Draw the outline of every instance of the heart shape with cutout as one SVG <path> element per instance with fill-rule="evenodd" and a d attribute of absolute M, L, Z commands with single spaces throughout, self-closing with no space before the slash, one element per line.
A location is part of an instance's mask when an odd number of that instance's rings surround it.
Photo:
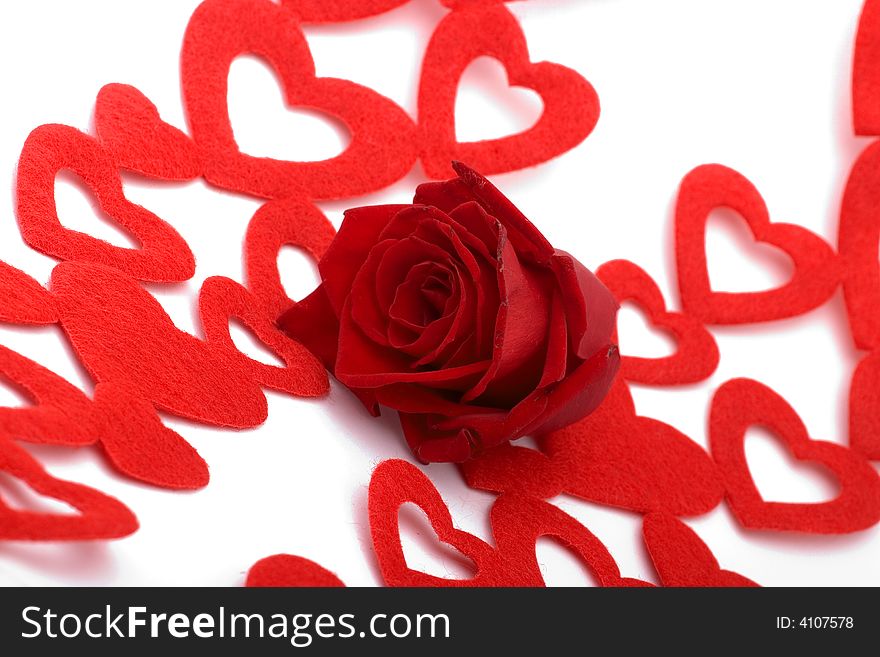
<path fill-rule="evenodd" d="M 781 223 L 771 223 L 766 205 L 758 190 L 741 174 L 724 166 L 714 164 L 701 166 L 690 172 L 682 181 L 675 211 L 675 250 L 679 289 L 684 312 L 709 324 L 739 324 L 771 321 L 796 316 L 820 306 L 832 296 L 840 281 L 840 267 L 833 250 L 818 236 L 799 226 Z M 709 280 L 705 247 L 706 224 L 712 210 L 723 207 L 732 209 L 744 218 L 757 241 L 773 245 L 786 253 L 794 262 L 794 273 L 790 281 L 781 287 L 762 292 L 728 293 L 712 291 Z"/>
<path fill-rule="evenodd" d="M 236 282 L 224 277 L 212 277 L 205 280 L 199 293 L 199 314 L 206 341 L 214 350 L 230 360 L 237 360 L 242 371 L 247 372 L 252 379 L 264 386 L 300 397 L 316 397 L 324 395 L 329 391 L 329 379 L 323 364 L 303 346 L 281 331 L 263 310 L 250 292 Z M 285 363 L 285 368 L 269 365 L 252 359 L 239 351 L 230 335 L 229 322 L 232 317 L 238 318 L 253 331 L 257 338 Z"/>
<path fill-rule="evenodd" d="M 54 478 L 25 450 L 10 440 L 0 439 L 0 470 L 19 480 L 41 495 L 61 501 L 78 510 L 79 514 L 55 514 L 12 509 L 0 500 L 0 540 L 56 541 L 61 540 L 93 540 L 119 538 L 132 534 L 138 529 L 138 522 L 132 512 L 119 501 L 94 489 Z"/>
<path fill-rule="evenodd" d="M 280 317 L 297 303 L 290 299 L 282 284 L 278 267 L 278 257 L 281 248 L 286 245 L 300 247 L 310 254 L 316 263 L 322 258 L 336 234 L 336 230 L 319 209 L 308 201 L 296 199 L 286 199 L 267 202 L 257 211 L 249 222 L 245 238 L 244 253 L 245 285 L 263 305 L 268 315 L 274 319 Z"/>
<path fill-rule="evenodd" d="M 20 270 L 0 260 L 0 298 L 4 299 L 0 307 L 0 322 L 31 325 L 51 324 L 57 322 L 58 317 L 53 296 L 35 280 Z"/>
<path fill-rule="evenodd" d="M 737 573 L 721 569 L 716 557 L 691 528 L 673 516 L 660 513 L 646 515 L 643 522 L 643 537 L 650 557 L 664 587 L 756 587 L 760 585 Z"/>
<path fill-rule="evenodd" d="M 118 167 L 163 180 L 190 180 L 200 176 L 201 169 L 194 143 L 189 136 L 162 120 L 155 105 L 134 86 L 113 83 L 104 86 L 98 93 L 94 111 L 95 130 L 99 139 Z"/>
<path fill-rule="evenodd" d="M 750 379 L 734 379 L 721 386 L 712 399 L 709 423 L 711 452 L 723 475 L 729 507 L 742 526 L 747 528 L 829 534 L 856 532 L 875 525 L 880 519 L 880 476 L 866 460 L 855 451 L 834 443 L 812 440 L 799 416 L 785 400 L 768 387 Z M 840 494 L 833 500 L 822 503 L 785 503 L 764 501 L 751 475 L 745 453 L 745 439 L 747 428 L 757 425 L 769 429 L 785 443 L 796 459 L 820 464 L 833 473 L 840 485 Z"/>
<path fill-rule="evenodd" d="M 415 125 L 405 112 L 393 102 L 370 89 L 346 80 L 316 77 L 314 62 L 297 18 L 293 12 L 268 0 L 206 0 L 195 10 L 187 27 L 181 57 L 183 95 L 191 131 L 201 158 L 204 178 L 217 186 L 266 198 L 298 197 L 324 199 L 358 196 L 380 189 L 403 177 L 417 160 Z M 227 105 L 227 81 L 230 65 L 238 55 L 254 54 L 266 59 L 277 73 L 288 105 L 310 108 L 338 118 L 349 129 L 352 141 L 343 153 L 331 159 L 315 162 L 296 162 L 249 156 L 240 152 L 234 138 Z"/>
<path fill-rule="evenodd" d="M 656 284 L 646 272 L 633 263 L 623 260 L 615 260 L 602 265 L 596 272 L 597 276 L 613 294 L 619 303 L 633 302 L 643 310 L 652 325 L 668 331 L 676 339 L 677 349 L 673 355 L 663 358 L 645 358 L 622 355 L 620 372 L 625 380 L 652 385 L 675 385 L 699 382 L 709 377 L 716 370 L 720 356 L 715 340 L 700 321 L 685 314 L 668 311 L 662 294 Z M 619 343 L 616 332 L 612 341 Z"/>
<path fill-rule="evenodd" d="M 314 562 L 305 558 L 293 555 L 279 554 L 262 559 L 252 566 L 247 575 L 245 587 L 253 588 L 284 587 L 311 588 L 336 588 L 346 586 L 336 575 Z"/>
<path fill-rule="evenodd" d="M 93 138 L 71 127 L 60 125 L 43 125 L 32 131 L 25 142 L 18 164 L 16 187 L 17 218 L 23 239 L 31 248 L 58 259 L 95 263 L 117 269 L 140 280 L 155 282 L 177 282 L 187 280 L 195 274 L 195 261 L 187 243 L 170 225 L 144 208 L 129 201 L 125 198 L 119 173 L 111 155 Z M 105 213 L 137 239 L 142 248 L 134 249 L 119 247 L 81 232 L 66 228 L 59 221 L 55 201 L 55 182 L 57 173 L 62 170 L 70 170 L 77 174 L 92 192 Z"/>
<path fill-rule="evenodd" d="M 177 328 L 154 297 L 140 287 L 134 279 L 112 269 L 81 263 L 61 263 L 52 272 L 50 288 L 58 301 L 62 327 L 82 364 L 97 383 L 111 383 L 173 414 L 211 425 L 239 428 L 256 427 L 266 419 L 267 403 L 261 388 L 241 366 L 240 361 L 219 353 L 208 344 Z"/>
<path fill-rule="evenodd" d="M 849 396 L 849 444 L 852 449 L 870 460 L 880 461 L 880 352 L 873 352 L 861 361 L 854 372 L 851 380 Z"/>
<path fill-rule="evenodd" d="M 422 146 L 420 157 L 428 177 L 439 179 L 449 177 L 451 160 L 462 161 L 485 175 L 507 172 L 540 164 L 573 148 L 587 138 L 597 123 L 600 109 L 598 97 L 591 84 L 575 71 L 554 63 L 531 63 L 524 32 L 514 17 L 502 4 L 483 5 L 460 6 L 441 21 L 431 39 L 423 61 L 418 98 L 419 127 Z M 461 76 L 470 63 L 482 56 L 489 56 L 501 62 L 507 70 L 509 85 L 531 89 L 543 99 L 544 111 L 537 123 L 526 131 L 498 139 L 464 143 L 457 142 L 455 123 L 455 103 Z"/>

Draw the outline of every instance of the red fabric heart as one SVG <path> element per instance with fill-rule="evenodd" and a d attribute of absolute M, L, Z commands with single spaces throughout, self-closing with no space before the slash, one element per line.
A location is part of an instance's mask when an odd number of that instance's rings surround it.
<path fill-rule="evenodd" d="M 10 440 L 0 438 L 0 470 L 20 481 L 39 494 L 67 503 L 81 513 L 77 514 L 56 514 L 14 509 L 8 506 L 0 499 L 0 540 L 30 540 L 34 541 L 89 540 L 119 538 L 133 533 L 138 527 L 137 519 L 121 502 L 98 491 L 81 485 L 56 479 L 44 470 L 41 465 L 22 448 Z"/>
<path fill-rule="evenodd" d="M 710 324 L 738 324 L 777 320 L 802 314 L 822 304 L 832 295 L 840 280 L 839 266 L 832 250 L 822 239 L 800 226 L 770 222 L 768 210 L 758 190 L 744 177 L 732 169 L 719 165 L 704 165 L 693 170 L 682 182 L 676 208 L 675 247 L 679 289 L 683 311 Z M 711 211 L 723 207 L 731 208 L 744 218 L 757 241 L 774 245 L 787 253 L 793 261 L 795 269 L 792 279 L 785 285 L 769 291 L 745 293 L 714 292 L 710 287 L 705 250 L 706 223 Z"/>
<path fill-rule="evenodd" d="M 880 61 L 880 4 L 874 0 L 865 0 L 861 14 L 856 39 L 852 84 L 853 120 L 856 135 L 865 136 L 880 136 Z"/>
<path fill-rule="evenodd" d="M 567 151 L 579 144 L 591 133 L 599 118 L 599 102 L 595 90 L 580 74 L 561 65 L 545 62 L 531 64 L 525 37 L 514 16 L 501 4 L 469 5 L 456 9 L 439 24 L 430 41 L 423 61 L 418 100 L 419 124 L 422 143 L 421 160 L 428 176 L 437 179 L 448 177 L 451 160 L 460 160 L 486 175 L 513 171 L 542 163 Z M 455 104 L 460 78 L 470 63 L 483 55 L 500 60 L 507 70 L 510 85 L 532 89 L 540 95 L 544 104 L 543 115 L 534 126 L 519 134 L 497 139 L 460 144 L 455 137 Z"/>
<path fill-rule="evenodd" d="M 280 317 L 296 303 L 288 297 L 281 282 L 278 267 L 279 250 L 286 245 L 300 247 L 309 253 L 317 262 L 322 258 L 337 232 L 320 210 L 308 201 L 296 199 L 285 199 L 266 203 L 254 214 L 248 226 L 245 239 L 244 256 L 245 279 L 247 287 L 264 306 L 268 315 L 273 318 Z"/>
<path fill-rule="evenodd" d="M 721 386 L 713 398 L 709 423 L 711 451 L 723 474 L 729 506 L 741 524 L 748 528 L 807 532 L 819 534 L 848 533 L 868 528 L 880 521 L 880 477 L 868 462 L 854 451 L 833 443 L 811 440 L 800 418 L 784 399 L 763 384 L 747 379 L 734 379 Z M 785 443 L 797 459 L 821 464 L 833 472 L 840 485 L 840 493 L 833 501 L 815 504 L 767 502 L 763 500 L 751 476 L 745 454 L 744 441 L 747 428 L 756 424 L 770 429 Z"/>
<path fill-rule="evenodd" d="M 645 517 L 643 524 L 643 536 L 649 554 L 663 586 L 668 587 L 756 587 L 760 585 L 747 578 L 734 572 L 721 569 L 716 558 L 695 532 L 675 517 L 667 514 L 655 513 Z"/>
<path fill-rule="evenodd" d="M 112 157 L 96 140 L 70 127 L 61 125 L 43 125 L 31 132 L 23 148 L 18 165 L 16 190 L 17 216 L 22 237 L 32 248 L 58 259 L 97 263 L 117 269 L 141 280 L 158 282 L 181 281 L 191 278 L 195 270 L 195 260 L 186 242 L 171 226 L 149 211 L 128 201 L 124 195 L 120 176 Z M 55 175 L 62 170 L 70 170 L 77 174 L 93 192 L 103 210 L 138 240 L 142 248 L 130 249 L 116 246 L 83 233 L 66 228 L 60 223 L 55 206 Z"/>
<path fill-rule="evenodd" d="M 51 295 L 35 280 L 20 270 L 0 261 L 0 299 L 4 300 L 0 306 L 0 322 L 5 322 L 19 324 L 49 324 L 57 322 L 57 309 Z"/>
<path fill-rule="evenodd" d="M 322 588 L 345 587 L 344 583 L 334 574 L 313 561 L 297 556 L 279 554 L 262 559 L 252 566 L 248 573 L 245 586 L 258 588 L 273 587 L 295 587 Z"/>
<path fill-rule="evenodd" d="M 406 113 L 391 101 L 370 89 L 346 80 L 315 77 L 315 65 L 295 13 L 268 0 L 206 0 L 195 10 L 186 31 L 181 58 L 183 94 L 192 134 L 200 154 L 206 180 L 218 186 L 267 198 L 301 197 L 323 199 L 362 195 L 384 187 L 403 177 L 411 168 L 417 158 L 415 126 Z M 350 146 L 338 157 L 318 162 L 296 162 L 254 157 L 242 154 L 235 142 L 227 108 L 227 79 L 230 66 L 235 57 L 249 53 L 264 57 L 278 73 L 288 104 L 315 109 L 336 117 L 347 126 L 351 134 Z"/>
<path fill-rule="evenodd" d="M 360 19 L 384 13 L 409 2 L 411 0 L 281 0 L 281 4 L 295 14 L 304 23 L 314 24 L 343 22 Z"/>
<path fill-rule="evenodd" d="M 549 499 L 561 494 L 566 490 L 567 483 L 563 469 L 555 462 L 540 451 L 505 443 L 480 456 L 457 465 L 467 484 L 472 488 L 498 493 L 509 493 L 520 494 L 538 499 Z"/>
<path fill-rule="evenodd" d="M 329 390 L 328 376 L 323 364 L 304 347 L 279 330 L 248 290 L 232 280 L 222 277 L 210 277 L 203 282 L 199 297 L 199 314 L 207 343 L 217 353 L 230 360 L 237 361 L 238 367 L 255 381 L 267 387 L 301 397 L 314 397 L 326 394 Z M 265 345 L 284 361 L 286 367 L 278 367 L 255 361 L 239 351 L 230 336 L 229 321 L 234 317 L 245 323 Z"/>
<path fill-rule="evenodd" d="M 98 93 L 94 112 L 95 130 L 102 144 L 118 167 L 163 180 L 189 180 L 200 176 L 201 169 L 195 147 L 190 137 L 162 120 L 155 105 L 136 88 L 128 85 L 113 83 L 104 86 Z"/>
<path fill-rule="evenodd" d="M 266 419 L 267 403 L 261 389 L 240 366 L 241 361 L 216 352 L 211 346 L 176 328 L 159 303 L 132 279 L 116 271 L 98 266 L 79 263 L 61 263 L 53 272 L 49 287 L 57 297 L 62 326 L 80 360 L 97 383 L 113 383 L 171 413 L 207 424 L 237 428 L 256 427 Z"/>
<path fill-rule="evenodd" d="M 880 352 L 874 352 L 862 360 L 857 367 L 851 380 L 849 396 L 849 444 L 852 449 L 870 460 L 880 460 Z"/>
<path fill-rule="evenodd" d="M 714 339 L 701 322 L 685 314 L 666 311 L 666 304 L 658 287 L 646 272 L 633 263 L 623 260 L 615 260 L 601 266 L 595 273 L 620 303 L 632 301 L 645 311 L 652 324 L 671 333 L 676 339 L 677 349 L 674 355 L 663 358 L 649 358 L 622 356 L 621 365 L 621 375 L 629 381 L 652 385 L 675 385 L 699 382 L 709 377 L 716 370 L 719 360 L 719 352 Z M 616 332 L 613 341 L 619 344 Z"/>

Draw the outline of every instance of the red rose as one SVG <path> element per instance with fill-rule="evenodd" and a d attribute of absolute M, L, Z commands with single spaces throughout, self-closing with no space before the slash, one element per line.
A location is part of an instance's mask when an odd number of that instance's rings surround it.
<path fill-rule="evenodd" d="M 554 430 L 583 418 L 602 402 L 619 366 L 619 353 L 611 338 L 619 305 L 597 278 L 569 254 L 554 249 L 518 209 L 481 175 L 456 163 L 457 179 L 419 186 L 413 205 L 365 207 L 347 211 L 339 232 L 319 265 L 323 285 L 280 319 L 281 328 L 314 351 L 341 382 L 359 396 L 374 415 L 381 404 L 398 411 L 406 438 L 415 455 L 423 462 L 461 462 L 493 446 L 533 433 Z"/>

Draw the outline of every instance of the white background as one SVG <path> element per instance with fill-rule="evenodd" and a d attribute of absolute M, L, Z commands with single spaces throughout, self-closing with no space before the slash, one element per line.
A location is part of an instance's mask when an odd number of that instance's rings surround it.
<path fill-rule="evenodd" d="M 671 207 L 681 178 L 699 163 L 718 162 L 737 168 L 762 190 L 774 219 L 804 225 L 834 243 L 840 195 L 850 166 L 865 142 L 851 136 L 848 75 L 860 0 L 536 0 L 509 5 L 522 22 L 535 61 L 550 60 L 576 68 L 594 84 L 602 101 L 602 115 L 595 133 L 579 148 L 547 165 L 494 179 L 556 244 L 572 252 L 592 268 L 611 258 L 631 258 L 653 275 L 673 306 L 676 302 L 671 250 Z M 117 477 L 93 449 L 34 448 L 53 474 L 105 490 L 129 504 L 141 520 L 142 530 L 121 541 L 65 544 L 0 543 L 0 584 L 239 585 L 255 560 L 281 551 L 318 560 L 350 585 L 379 584 L 366 521 L 366 488 L 372 468 L 382 459 L 408 456 L 394 418 L 370 419 L 350 394 L 335 386 L 328 400 L 302 401 L 269 392 L 270 418 L 260 429 L 238 433 L 209 429 L 166 417 L 167 423 L 195 445 L 211 466 L 212 482 L 204 491 L 186 494 L 156 490 Z M 0 257 L 45 282 L 54 263 L 23 245 L 14 222 L 12 185 L 18 153 L 31 128 L 57 121 L 88 130 L 95 94 L 105 82 L 132 83 L 154 101 L 170 124 L 185 126 L 179 91 L 178 58 L 183 32 L 197 0 L 150 2 L 44 0 L 3 4 L 0 10 L 0 88 L 4 97 L 0 130 L 0 175 L 7 193 L 0 214 Z M 858 355 L 851 347 L 839 294 L 825 306 L 800 318 L 768 325 L 715 330 L 723 358 L 718 372 L 706 383 L 680 390 L 636 388 L 638 412 L 668 422 L 704 445 L 707 404 L 717 386 L 735 376 L 750 376 L 771 386 L 792 403 L 816 438 L 846 442 L 846 389 Z M 722 564 L 767 585 L 880 585 L 880 528 L 845 537 L 817 537 L 742 530 L 723 504 L 708 515 L 687 521 L 713 549 Z M 348 78 L 373 87 L 414 114 L 418 67 L 432 29 L 446 12 L 436 0 L 415 0 L 383 16 L 345 25 L 306 29 L 320 75 Z M 194 307 L 201 280 L 220 273 L 241 281 L 241 241 L 258 202 L 195 183 L 153 186 L 141 181 L 126 181 L 126 195 L 172 223 L 190 243 L 199 263 L 195 279 L 172 289 L 150 286 L 180 328 L 197 334 Z M 317 115 L 286 110 L 270 70 L 254 59 L 237 60 L 230 75 L 230 110 L 237 139 L 246 153 L 304 160 L 331 156 L 346 144 L 346 134 Z M 491 137 L 526 128 L 540 113 L 540 101 L 526 91 L 508 89 L 502 67 L 487 59 L 468 70 L 460 98 L 458 132 L 462 140 Z M 785 255 L 753 245 L 742 221 L 721 215 L 710 222 L 708 249 L 713 286 L 732 291 L 773 287 L 791 271 Z M 834 482 L 822 472 L 794 462 L 771 436 L 751 430 L 746 448 L 759 488 L 768 500 L 820 501 L 834 496 Z M 554 501 L 593 530 L 608 546 L 626 576 L 657 581 L 641 542 L 639 517 L 565 497 Z M 0 340 L 91 392 L 92 382 L 73 361 L 57 327 L 22 330 L 0 326 Z M 491 541 L 486 519 L 492 496 L 467 489 L 452 466 L 429 467 L 459 527 Z M 410 564 L 440 575 L 462 576 L 469 568 L 439 547 L 422 515 L 403 513 L 405 546 Z M 87 196 L 66 178 L 57 185 L 61 222 L 124 246 L 128 239 L 94 214 Z M 549 539 L 540 540 L 537 552 L 550 584 L 592 584 L 589 571 Z M 623 311 L 622 348 L 632 355 L 661 355 L 671 347 L 630 310 Z M 379 194 L 321 205 L 337 225 L 346 206 L 407 201 L 423 176 L 418 166 L 406 179 Z M 314 267 L 291 248 L 279 259 L 289 293 L 300 297 L 315 285 Z M 269 359 L 243 331 L 236 338 L 242 349 Z M 0 490 L 10 502 L 21 494 L 4 478 Z M 22 402 L 0 385 L 0 405 Z"/>

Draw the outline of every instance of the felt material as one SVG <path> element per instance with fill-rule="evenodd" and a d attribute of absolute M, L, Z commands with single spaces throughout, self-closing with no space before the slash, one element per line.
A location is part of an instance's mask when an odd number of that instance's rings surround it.
<path fill-rule="evenodd" d="M 880 136 L 880 4 L 875 0 L 865 0 L 861 13 L 856 37 L 852 79 L 853 122 L 855 134 L 862 136 Z"/>
<path fill-rule="evenodd" d="M 539 437 L 539 445 L 553 463 L 564 483 L 564 492 L 590 501 L 640 512 L 662 511 L 678 516 L 694 516 L 706 513 L 721 503 L 724 491 L 718 470 L 712 460 L 702 448 L 676 429 L 655 419 L 637 416 L 629 389 L 622 379 L 618 378 L 605 401 L 592 415 L 567 428 Z M 537 493 L 546 485 L 540 482 L 521 489 L 530 494 Z M 491 463 L 482 476 L 487 479 L 494 474 Z"/>
<path fill-rule="evenodd" d="M 299 197 L 322 199 L 357 196 L 380 189 L 403 177 L 411 168 L 417 157 L 416 127 L 406 113 L 391 101 L 372 90 L 349 81 L 329 78 L 316 78 L 314 62 L 295 13 L 268 0 L 206 0 L 195 10 L 186 31 L 181 58 L 182 89 L 191 132 L 199 151 L 206 179 L 214 185 L 266 198 Z M 254 157 L 241 153 L 235 142 L 227 108 L 227 80 L 230 65 L 236 57 L 248 53 L 262 56 L 275 69 L 289 105 L 311 108 L 335 117 L 345 124 L 351 135 L 351 142 L 343 153 L 334 158 L 317 162 L 300 162 Z"/>
<path fill-rule="evenodd" d="M 113 83 L 104 86 L 98 93 L 94 113 L 95 130 L 101 143 L 118 166 L 150 177 L 165 180 L 189 180 L 200 176 L 201 169 L 194 143 L 187 135 L 162 120 L 155 105 L 136 88 L 128 85 Z"/>
<path fill-rule="evenodd" d="M 870 145 L 863 151 L 851 169 L 842 200 L 838 236 L 838 247 L 843 264 L 843 286 L 851 332 L 856 346 L 865 351 L 880 347 L 880 264 L 878 248 L 880 241 L 880 159 L 880 141 Z"/>
<path fill-rule="evenodd" d="M 292 12 L 304 23 L 318 24 L 323 23 L 335 23 L 356 20 L 384 13 L 405 4 L 411 0 L 281 0 L 281 4 Z"/>
<path fill-rule="evenodd" d="M 373 473 L 369 489 L 369 516 L 374 549 L 383 579 L 388 586 L 464 587 L 469 586 L 545 586 L 537 559 L 535 547 L 538 538 L 548 536 L 558 539 L 587 564 L 602 586 L 651 586 L 645 582 L 621 577 L 618 566 L 603 544 L 586 528 L 556 507 L 522 495 L 503 495 L 497 499 L 489 515 L 496 548 L 472 535 L 455 528 L 448 508 L 431 482 L 418 468 L 402 460 L 389 460 L 380 464 Z M 473 578 L 465 580 L 450 580 L 414 571 L 407 566 L 399 534 L 398 515 L 400 507 L 407 502 L 414 503 L 425 512 L 440 541 L 454 547 L 475 564 L 476 572 Z"/>
<path fill-rule="evenodd" d="M 840 268 L 833 250 L 818 236 L 799 226 L 781 223 L 771 223 L 766 205 L 758 190 L 742 175 L 724 166 L 713 164 L 698 167 L 686 176 L 681 185 L 676 208 L 675 231 L 675 249 L 678 281 L 683 311 L 709 324 L 740 324 L 777 320 L 799 315 L 823 304 L 834 292 L 840 280 Z M 774 245 L 789 255 L 794 263 L 794 274 L 789 282 L 775 289 L 759 292 L 737 293 L 714 292 L 710 287 L 705 250 L 706 224 L 711 211 L 723 207 L 731 208 L 744 218 L 757 241 Z"/>
<path fill-rule="evenodd" d="M 600 110 L 598 97 L 591 84 L 575 71 L 554 63 L 530 61 L 525 35 L 513 15 L 502 4 L 484 5 L 468 5 L 460 7 L 443 19 L 434 32 L 425 53 L 419 86 L 418 111 L 422 147 L 420 158 L 428 176 L 437 179 L 448 177 L 450 160 L 460 160 L 486 175 L 512 171 L 540 164 L 577 146 L 591 133 L 598 120 Z M 532 89 L 541 96 L 544 106 L 543 114 L 535 125 L 521 133 L 496 139 L 467 143 L 457 142 L 455 124 L 455 104 L 460 78 L 470 63 L 482 56 L 494 57 L 506 67 L 510 85 Z"/>
<path fill-rule="evenodd" d="M 517 493 L 540 499 L 548 499 L 563 493 L 567 484 L 564 471 L 558 464 L 541 452 L 531 449 L 510 444 L 503 444 L 478 457 L 457 465 L 467 484 L 472 488 L 498 493 Z"/>
<path fill-rule="evenodd" d="M 173 414 L 207 424 L 235 428 L 256 427 L 266 419 L 267 403 L 260 387 L 241 366 L 241 361 L 218 352 L 209 345 L 178 329 L 158 302 L 132 279 L 119 272 L 99 266 L 80 263 L 63 263 L 54 268 L 49 287 L 58 299 L 62 327 L 84 367 L 98 383 L 113 383 Z"/>
<path fill-rule="evenodd" d="M 852 449 L 870 460 L 880 461 L 880 350 L 867 356 L 859 363 L 852 377 L 849 394 L 849 444 Z"/>
<path fill-rule="evenodd" d="M 56 514 L 14 509 L 10 507 L 0 498 L 0 540 L 56 541 L 61 540 L 90 540 L 120 538 L 132 533 L 138 529 L 137 519 L 121 502 L 96 490 L 77 484 L 53 478 L 28 452 L 10 440 L 0 438 L 0 471 L 19 480 L 37 493 L 63 502 L 78 510 L 79 514 Z"/>
<path fill-rule="evenodd" d="M 258 588 L 273 587 L 291 587 L 324 588 L 345 587 L 344 583 L 334 574 L 313 561 L 298 556 L 279 554 L 262 559 L 252 566 L 247 575 L 246 587 Z"/>
<path fill-rule="evenodd" d="M 711 451 L 723 474 L 729 507 L 744 528 L 806 532 L 818 534 L 836 534 L 854 532 L 868 528 L 880 521 L 880 476 L 866 460 L 854 451 L 835 443 L 811 440 L 802 421 L 785 400 L 769 388 L 753 380 L 733 379 L 719 388 L 712 401 L 709 424 Z M 756 425 L 766 427 L 782 440 L 797 459 L 820 464 L 832 472 L 839 482 L 840 492 L 834 500 L 822 503 L 785 503 L 764 501 L 751 476 L 745 454 L 744 441 L 747 428 Z"/>
<path fill-rule="evenodd" d="M 318 262 L 326 252 L 336 233 L 335 228 L 318 208 L 306 200 L 293 199 L 266 202 L 254 215 L 247 228 L 244 250 L 245 285 L 263 305 L 271 318 L 279 317 L 296 303 L 288 297 L 281 281 L 278 266 L 279 250 L 286 245 L 302 248 Z"/>
<path fill-rule="evenodd" d="M 115 268 L 140 280 L 158 282 L 182 281 L 193 277 L 196 263 L 186 242 L 170 225 L 144 208 L 130 202 L 125 198 L 119 173 L 111 155 L 94 139 L 70 127 L 61 125 L 43 125 L 31 132 L 24 145 L 18 164 L 16 191 L 17 216 L 22 238 L 34 249 L 61 260 L 73 260 L 93 263 Z M 123 248 L 63 226 L 57 214 L 55 202 L 55 178 L 60 170 L 70 170 L 77 174 L 94 195 L 102 210 L 140 243 L 141 249 Z"/>
<path fill-rule="evenodd" d="M 231 360 L 236 361 L 240 370 L 246 373 L 255 381 L 267 387 L 301 397 L 315 397 L 325 395 L 329 390 L 328 375 L 321 362 L 304 347 L 290 338 L 276 327 L 250 292 L 236 282 L 224 277 L 212 277 L 205 280 L 199 293 L 199 315 L 207 344 L 216 352 Z M 268 365 L 252 359 L 239 351 L 230 335 L 229 322 L 234 316 L 250 328 L 257 337 L 285 363 L 285 367 Z"/>
<path fill-rule="evenodd" d="M 38 282 L 20 270 L 0 260 L 0 309 L 0 322 L 20 324 L 51 324 L 57 322 L 58 317 L 54 299 Z"/>
<path fill-rule="evenodd" d="M 716 370 L 720 356 L 715 340 L 700 321 L 685 314 L 668 311 L 660 290 L 647 273 L 635 264 L 624 260 L 615 260 L 602 265 L 596 272 L 597 277 L 609 288 L 619 303 L 629 301 L 639 306 L 653 325 L 663 329 L 672 335 L 678 344 L 674 355 L 663 358 L 646 358 L 621 355 L 621 375 L 628 381 L 651 385 L 673 385 L 695 383 L 708 378 Z M 619 343 L 616 332 L 612 340 Z"/>
<path fill-rule="evenodd" d="M 669 514 L 654 513 L 646 516 L 643 522 L 643 535 L 648 552 L 664 587 L 756 587 L 760 585 L 747 578 L 734 572 L 721 569 L 716 558 L 695 532 L 684 523 Z"/>

